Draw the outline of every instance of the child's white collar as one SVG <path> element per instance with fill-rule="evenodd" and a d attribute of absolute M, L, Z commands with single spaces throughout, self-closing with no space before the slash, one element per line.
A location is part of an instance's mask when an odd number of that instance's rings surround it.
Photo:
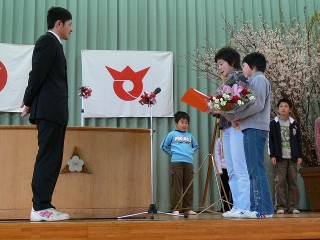
<path fill-rule="evenodd" d="M 295 121 L 294 120 L 293 118 L 289 116 L 289 120 L 291 124 Z M 279 116 L 276 116 L 274 120 L 277 122 L 280 120 Z"/>

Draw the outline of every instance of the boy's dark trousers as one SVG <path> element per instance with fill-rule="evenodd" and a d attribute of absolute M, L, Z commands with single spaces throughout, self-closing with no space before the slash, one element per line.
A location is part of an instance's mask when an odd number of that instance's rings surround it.
<path fill-rule="evenodd" d="M 300 195 L 299 190 L 297 184 L 297 163 L 295 163 L 290 159 L 284 159 L 281 161 L 277 161 L 277 162 L 274 168 L 275 192 L 275 207 L 276 211 L 281 209 L 285 211 L 288 210 L 289 213 L 298 208 Z M 288 194 L 288 200 L 286 195 L 286 191 Z M 288 191 L 287 191 L 287 187 L 288 187 Z"/>
<path fill-rule="evenodd" d="M 193 164 L 184 162 L 171 162 L 170 166 L 171 168 L 170 174 L 171 176 L 171 211 L 173 211 L 175 207 L 192 180 L 194 175 L 193 166 Z M 182 207 L 183 211 L 187 211 L 192 209 L 193 203 L 193 184 L 191 184 L 191 185 L 184 196 L 182 200 Z M 174 210 L 181 211 L 181 205 L 178 205 L 177 209 Z"/>

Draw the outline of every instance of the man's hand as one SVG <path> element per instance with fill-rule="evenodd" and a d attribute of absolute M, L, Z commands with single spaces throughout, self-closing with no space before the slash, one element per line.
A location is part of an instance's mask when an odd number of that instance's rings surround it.
<path fill-rule="evenodd" d="M 23 108 L 24 106 L 24 109 L 22 113 L 21 112 L 21 117 L 25 117 L 26 115 L 30 113 L 31 108 L 29 106 L 25 106 L 24 103 L 23 101 L 20 107 Z"/>
<path fill-rule="evenodd" d="M 277 158 L 273 157 L 271 159 L 272 164 L 275 165 L 276 165 L 277 160 L 275 159 Z"/>

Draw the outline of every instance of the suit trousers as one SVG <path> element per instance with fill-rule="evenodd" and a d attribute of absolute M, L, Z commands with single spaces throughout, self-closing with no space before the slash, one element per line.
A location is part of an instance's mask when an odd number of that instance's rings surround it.
<path fill-rule="evenodd" d="M 61 168 L 63 155 L 65 134 L 66 130 L 66 126 L 56 123 L 42 119 L 37 119 L 36 121 L 38 132 L 38 151 L 35 162 L 32 183 L 33 199 L 32 197 L 33 207 L 36 211 L 48 208 L 55 208 L 51 203 L 54 190 Z"/>

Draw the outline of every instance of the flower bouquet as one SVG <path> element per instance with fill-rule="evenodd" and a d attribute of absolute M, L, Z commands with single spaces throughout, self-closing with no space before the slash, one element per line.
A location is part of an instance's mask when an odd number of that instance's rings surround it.
<path fill-rule="evenodd" d="M 151 92 L 144 92 L 141 96 L 141 100 L 140 98 L 139 103 L 142 105 L 147 104 L 148 106 L 156 104 L 156 98 L 155 98 L 157 93 Z"/>
<path fill-rule="evenodd" d="M 78 95 L 81 99 L 81 126 L 84 126 L 84 102 L 83 104 L 84 99 L 86 99 L 90 97 L 92 93 L 92 89 L 88 86 L 80 86 L 82 87 L 78 87 L 79 93 Z"/>
<path fill-rule="evenodd" d="M 80 86 L 82 87 L 78 87 L 79 92 L 80 91 L 78 95 L 80 98 L 84 98 L 86 99 L 91 96 L 92 90 L 89 86 Z"/>
<path fill-rule="evenodd" d="M 236 110 L 243 106 L 244 106 L 251 101 L 255 99 L 253 92 L 253 91 L 235 83 L 232 85 L 224 85 L 219 88 L 216 96 L 208 96 L 206 100 L 207 100 L 208 104 L 207 104 L 210 111 L 217 111 L 227 112 Z"/>

